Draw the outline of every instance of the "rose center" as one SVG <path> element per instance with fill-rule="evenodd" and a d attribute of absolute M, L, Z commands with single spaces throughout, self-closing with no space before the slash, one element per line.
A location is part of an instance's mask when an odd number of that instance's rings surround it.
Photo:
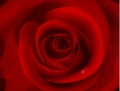
<path fill-rule="evenodd" d="M 58 39 L 57 37 L 56 43 L 56 47 L 61 50 L 64 49 L 70 48 L 69 47 L 69 45 L 67 39 L 63 37 L 59 37 Z"/>

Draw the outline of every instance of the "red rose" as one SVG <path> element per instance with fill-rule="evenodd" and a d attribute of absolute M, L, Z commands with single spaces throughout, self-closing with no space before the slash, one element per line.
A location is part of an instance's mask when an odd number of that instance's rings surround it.
<path fill-rule="evenodd" d="M 118 11 L 118 1 L 106 0 L 53 0 L 49 1 L 49 0 L 7 0 L 9 1 L 0 2 L 1 7 L 0 12 L 0 21 L 0 33 L 1 37 L 0 38 L 1 42 L 0 49 L 0 68 L 1 72 L 0 85 L 0 91 L 111 91 L 118 90 L 119 75 L 118 68 L 118 45 L 119 31 Z"/>

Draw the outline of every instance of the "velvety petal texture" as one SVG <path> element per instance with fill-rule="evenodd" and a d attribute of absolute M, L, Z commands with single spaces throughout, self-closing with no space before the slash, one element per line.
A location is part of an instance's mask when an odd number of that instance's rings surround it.
<path fill-rule="evenodd" d="M 0 91 L 114 91 L 119 89 L 119 13 L 119 5 L 117 0 L 1 0 L 0 3 L 0 65 Z"/>

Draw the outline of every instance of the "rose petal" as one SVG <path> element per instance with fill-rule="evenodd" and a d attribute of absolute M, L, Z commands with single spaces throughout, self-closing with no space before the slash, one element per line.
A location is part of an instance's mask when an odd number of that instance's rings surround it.
<path fill-rule="evenodd" d="M 65 7 L 61 8 L 58 8 L 53 10 L 46 14 L 46 18 L 49 20 L 53 19 L 58 20 L 62 20 L 62 21 L 71 23 L 71 20 L 73 25 L 77 24 L 75 23 L 76 21 L 78 25 L 79 24 L 82 24 L 83 22 L 82 23 L 80 22 L 81 20 L 88 23 L 90 25 L 91 31 L 85 30 L 84 31 L 80 29 L 80 31 L 86 35 L 86 36 L 90 38 L 89 40 L 92 46 L 94 46 L 94 48 L 92 50 L 96 51 L 94 53 L 93 51 L 93 56 L 92 58 L 94 59 L 91 59 L 91 62 L 89 66 L 86 66 L 88 67 L 82 70 L 87 72 L 83 73 L 85 74 L 81 73 L 81 71 L 75 74 L 73 74 L 69 76 L 67 76 L 63 78 L 64 77 L 57 79 L 53 79 L 55 78 L 51 79 L 56 82 L 58 82 L 58 81 L 62 83 L 63 82 L 68 82 L 77 81 L 81 79 L 83 79 L 91 75 L 98 69 L 102 62 L 103 57 L 104 55 L 103 44 L 102 40 L 102 36 L 100 32 L 101 30 L 99 29 L 101 29 L 94 18 L 81 10 L 79 8 L 69 7 Z M 86 70 L 89 69 L 89 71 Z M 79 79 L 78 77 L 79 75 Z M 95 38 L 92 38 L 93 37 Z M 72 78 L 73 77 L 75 78 Z"/>

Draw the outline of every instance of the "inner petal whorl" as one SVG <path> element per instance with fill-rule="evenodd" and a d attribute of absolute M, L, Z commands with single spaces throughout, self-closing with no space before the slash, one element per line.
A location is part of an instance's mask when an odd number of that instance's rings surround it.
<path fill-rule="evenodd" d="M 36 50 L 38 54 L 41 59 L 42 60 L 46 63 L 44 64 L 50 65 L 51 68 L 53 61 L 54 63 L 54 60 L 58 60 L 63 59 L 65 61 L 73 60 L 75 59 L 71 59 L 69 58 L 73 58 L 76 56 L 74 55 L 69 56 L 70 54 L 74 52 L 74 48 L 76 44 L 77 38 L 75 33 L 74 32 L 74 28 L 70 25 L 66 23 L 59 21 L 51 20 L 53 21 L 50 21 L 46 22 L 39 26 L 39 27 L 36 32 L 35 39 Z M 55 68 L 54 66 L 53 68 Z"/>

